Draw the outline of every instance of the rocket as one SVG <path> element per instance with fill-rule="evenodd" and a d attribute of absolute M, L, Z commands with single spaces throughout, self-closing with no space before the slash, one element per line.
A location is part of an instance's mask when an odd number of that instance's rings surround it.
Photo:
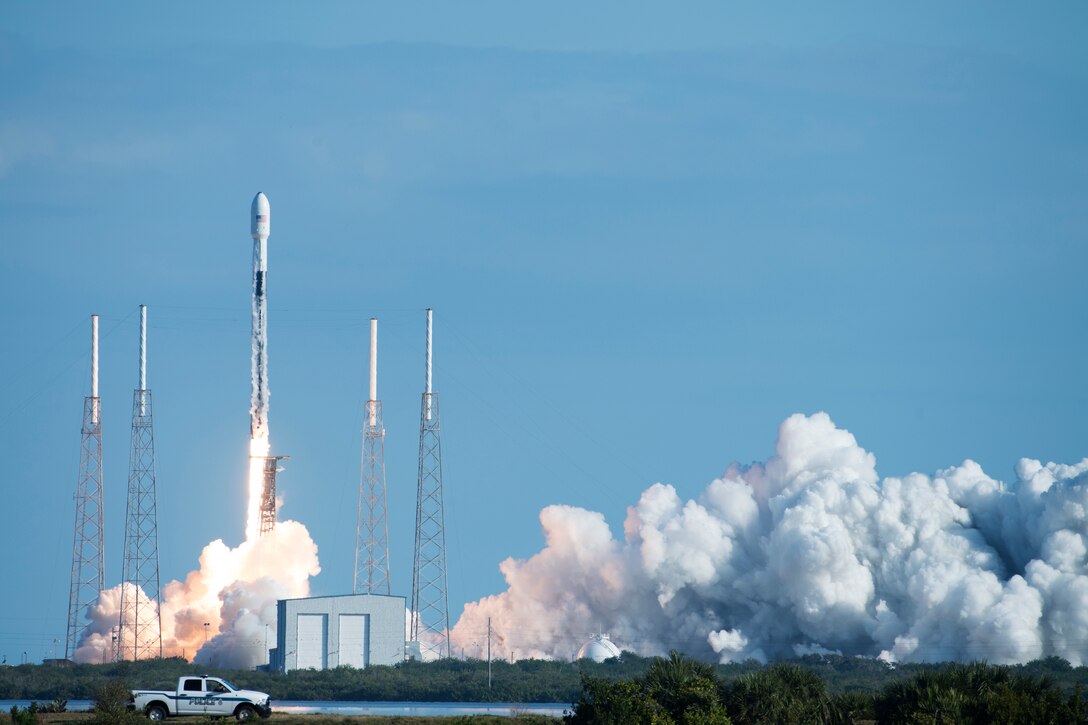
<path fill-rule="evenodd" d="M 253 290 L 252 313 L 252 359 L 251 438 L 268 438 L 268 410 L 269 400 L 267 342 L 267 310 L 266 303 L 267 243 L 270 233 L 270 207 L 268 199 L 262 192 L 258 192 L 251 205 L 251 233 L 253 244 L 252 286 Z"/>

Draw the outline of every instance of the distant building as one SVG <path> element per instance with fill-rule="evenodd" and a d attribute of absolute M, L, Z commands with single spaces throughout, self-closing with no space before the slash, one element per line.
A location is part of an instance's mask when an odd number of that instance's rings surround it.
<path fill-rule="evenodd" d="M 343 666 L 362 668 L 372 665 L 391 665 L 404 660 L 406 651 L 406 597 L 368 594 L 348 595 L 279 600 L 276 607 L 278 613 L 276 647 L 270 651 L 270 669 L 283 672 L 299 669 L 321 670 Z"/>
<path fill-rule="evenodd" d="M 613 643 L 609 640 L 608 635 L 602 634 L 598 634 L 593 636 L 589 641 L 580 648 L 575 658 L 576 660 L 588 658 L 596 662 L 602 662 L 608 659 L 621 656 L 621 650 Z"/>
<path fill-rule="evenodd" d="M 47 658 L 42 661 L 43 666 L 60 667 L 72 667 L 74 664 L 72 660 L 63 658 Z"/>

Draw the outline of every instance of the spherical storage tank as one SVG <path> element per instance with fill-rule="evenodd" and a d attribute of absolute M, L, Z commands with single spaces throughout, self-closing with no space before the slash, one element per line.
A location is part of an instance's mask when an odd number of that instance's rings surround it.
<path fill-rule="evenodd" d="M 611 658 L 619 657 L 621 653 L 619 648 L 613 643 L 609 639 L 607 635 L 602 634 L 600 635 L 594 635 L 592 639 L 582 646 L 576 655 L 576 659 L 580 659 L 587 658 L 599 663 Z"/>

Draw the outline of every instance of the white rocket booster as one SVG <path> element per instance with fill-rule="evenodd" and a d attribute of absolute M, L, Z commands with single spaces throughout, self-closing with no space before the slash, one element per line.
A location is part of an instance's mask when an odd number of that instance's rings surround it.
<path fill-rule="evenodd" d="M 253 239 L 253 292 L 252 315 L 252 386 L 251 409 L 251 438 L 268 438 L 268 426 L 269 387 L 268 382 L 266 285 L 267 262 L 267 242 L 270 235 L 270 207 L 268 199 L 261 191 L 253 199 L 251 210 L 251 235 Z"/>

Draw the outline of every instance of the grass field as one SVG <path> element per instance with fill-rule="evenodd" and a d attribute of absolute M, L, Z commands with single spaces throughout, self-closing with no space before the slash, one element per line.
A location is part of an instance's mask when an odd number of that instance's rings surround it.
<path fill-rule="evenodd" d="M 309 715 L 274 714 L 269 719 L 255 721 L 272 725 L 354 725 L 363 724 L 386 725 L 556 725 L 561 719 L 538 715 L 527 715 L 508 717 L 488 715 L 440 717 L 404 716 L 352 716 L 317 714 Z M 92 719 L 92 713 L 48 713 L 38 715 L 38 723 L 78 723 Z M 213 719 L 186 717 L 167 720 L 182 725 L 223 725 L 233 722 L 233 719 Z M 9 713 L 0 713 L 0 725 L 8 725 L 11 721 Z"/>

